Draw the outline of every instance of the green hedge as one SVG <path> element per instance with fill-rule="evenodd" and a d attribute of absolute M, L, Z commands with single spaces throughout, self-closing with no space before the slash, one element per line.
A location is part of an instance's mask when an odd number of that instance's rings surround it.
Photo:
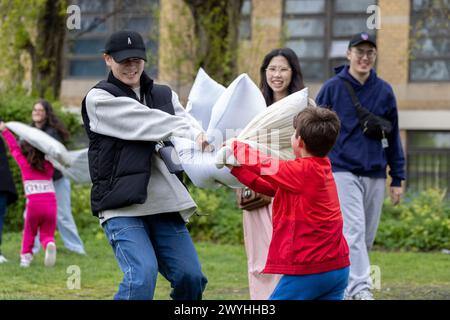
<path fill-rule="evenodd" d="M 198 206 L 198 213 L 191 218 L 188 227 L 192 235 L 195 240 L 205 240 L 233 244 L 243 244 L 242 219 L 242 210 L 238 209 L 236 203 L 235 193 L 231 188 L 222 187 L 216 190 L 209 190 L 197 188 L 193 186 L 189 186 L 190 193 Z"/>
<path fill-rule="evenodd" d="M 444 198 L 445 192 L 437 190 L 429 190 L 416 195 L 407 197 L 399 206 L 393 206 L 387 198 L 384 203 L 382 216 L 375 243 L 379 247 L 391 249 L 419 250 L 424 251 L 442 249 L 450 249 L 450 203 Z M 205 190 L 189 185 L 190 192 L 199 207 L 197 215 L 192 216 L 188 227 L 195 240 L 205 240 L 223 243 L 238 244 L 243 244 L 242 219 L 242 211 L 237 208 L 234 190 L 224 187 L 214 190 Z M 90 186 L 72 185 L 72 211 L 80 232 L 96 233 L 100 232 L 97 218 L 93 217 L 90 210 Z M 13 92 L 0 95 L 0 116 L 6 121 L 18 121 L 26 123 L 31 122 L 31 112 L 35 98 L 26 96 L 23 92 Z M 8 212 L 5 223 L 5 231 L 22 231 L 23 222 L 24 202 L 20 172 L 13 159 L 9 159 L 19 195 L 19 201 L 8 208 Z M 64 122 L 74 137 L 81 128 L 77 116 L 62 112 L 58 102 L 52 102 L 56 113 Z"/>
<path fill-rule="evenodd" d="M 390 200 L 386 199 L 384 203 L 382 216 L 376 239 L 375 244 L 384 248 L 391 249 L 400 249 L 416 251 L 426 251 L 442 249 L 450 249 L 450 203 L 445 198 L 446 191 L 431 189 L 413 196 L 409 196 L 396 207 L 391 204 Z"/>

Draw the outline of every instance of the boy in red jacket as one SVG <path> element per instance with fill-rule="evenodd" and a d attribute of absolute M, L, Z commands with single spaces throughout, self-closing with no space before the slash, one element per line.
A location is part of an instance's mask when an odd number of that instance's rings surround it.
<path fill-rule="evenodd" d="M 296 160 L 275 160 L 243 143 L 234 141 L 232 145 L 234 156 L 238 162 L 231 171 L 242 183 L 254 190 L 274 197 L 273 206 L 273 233 L 264 273 L 284 274 L 269 299 L 278 300 L 309 300 L 313 299 L 334 300 L 342 300 L 348 280 L 350 260 L 348 247 L 343 234 L 343 221 L 335 182 L 333 178 L 330 161 L 326 156 L 333 146 L 340 130 L 340 122 L 335 112 L 324 108 L 308 107 L 299 113 L 294 119 L 295 132 L 291 139 L 292 146 Z M 278 168 L 275 172 L 272 168 Z"/>

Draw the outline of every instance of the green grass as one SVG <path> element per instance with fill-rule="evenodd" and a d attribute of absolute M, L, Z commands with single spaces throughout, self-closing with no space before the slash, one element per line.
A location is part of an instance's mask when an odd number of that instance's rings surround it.
<path fill-rule="evenodd" d="M 381 273 L 381 290 L 375 290 L 375 297 L 379 299 L 395 299 L 399 300 L 412 299 L 441 299 L 450 300 L 450 255 L 437 252 L 426 253 L 412 252 L 393 252 L 373 251 L 371 254 L 371 265 L 379 265 Z"/>
<path fill-rule="evenodd" d="M 100 230 L 97 235 L 82 235 L 88 255 L 82 256 L 72 253 L 59 245 L 58 250 L 57 263 L 54 268 L 44 268 L 43 263 L 43 252 L 38 253 L 29 269 L 19 268 L 19 255 L 21 236 L 18 232 L 4 234 L 2 253 L 9 259 L 8 263 L 0 265 L 0 299 L 112 299 L 122 276 L 109 245 Z M 435 253 L 389 252 L 376 251 L 371 254 L 371 264 L 380 266 L 381 274 L 381 290 L 374 292 L 377 299 L 450 299 L 450 255 Z M 204 299 L 249 299 L 248 290 L 245 253 L 242 246 L 216 244 L 201 242 L 196 245 L 204 271 L 209 281 L 204 295 Z M 81 273 L 81 289 L 68 289 L 67 282 L 71 274 L 67 273 L 67 268 L 72 265 L 79 266 Z M 169 299 L 170 284 L 160 275 L 154 299 Z M 57 244 L 62 244 L 57 235 Z"/>

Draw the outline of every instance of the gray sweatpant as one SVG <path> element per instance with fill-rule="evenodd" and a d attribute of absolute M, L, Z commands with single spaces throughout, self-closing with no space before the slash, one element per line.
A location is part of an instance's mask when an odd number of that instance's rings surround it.
<path fill-rule="evenodd" d="M 348 172 L 333 172 L 337 188 L 344 222 L 344 235 L 350 248 L 350 273 L 348 285 L 346 291 L 346 295 L 352 296 L 362 290 L 371 289 L 372 285 L 370 277 L 370 264 L 368 252 L 372 247 L 380 219 L 383 201 L 385 194 L 385 178 L 373 178 L 358 176 Z"/>

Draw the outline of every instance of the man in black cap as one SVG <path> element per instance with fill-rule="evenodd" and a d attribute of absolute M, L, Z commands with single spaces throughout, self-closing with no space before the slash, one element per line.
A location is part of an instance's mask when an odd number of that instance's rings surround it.
<path fill-rule="evenodd" d="M 341 129 L 336 143 L 329 155 L 337 188 L 344 220 L 344 234 L 349 246 L 351 264 L 349 282 L 346 292 L 346 299 L 363 300 L 373 300 L 372 290 L 373 286 L 370 276 L 370 263 L 368 253 L 373 244 L 380 219 L 386 184 L 386 166 L 390 168 L 389 173 L 391 177 L 390 196 L 393 203 L 397 205 L 402 194 L 402 182 L 405 178 L 405 161 L 398 128 L 398 115 L 395 96 L 391 86 L 385 81 L 378 77 L 373 68 L 377 57 L 377 45 L 372 35 L 362 32 L 351 37 L 346 55 L 350 65 L 337 67 L 335 76 L 324 83 L 316 99 L 318 105 L 329 106 L 338 114 L 341 121 Z M 370 130 L 368 130 L 367 118 L 361 118 L 361 107 L 373 115 L 381 117 L 385 122 L 371 120 Z"/>
<path fill-rule="evenodd" d="M 158 271 L 171 282 L 173 299 L 193 300 L 201 299 L 207 280 L 203 274 L 195 248 L 185 225 L 186 221 L 196 210 L 196 205 L 177 175 L 170 173 L 166 164 L 155 150 L 156 143 L 163 141 L 170 146 L 169 137 L 174 136 L 195 139 L 204 150 L 208 145 L 204 133 L 189 117 L 181 105 L 176 94 L 169 87 L 155 84 L 145 72 L 146 50 L 142 37 L 134 31 L 120 31 L 111 35 L 107 41 L 104 52 L 104 59 L 111 71 L 106 81 L 101 81 L 89 91 L 82 105 L 83 122 L 90 141 L 88 154 L 90 174 L 93 184 L 91 194 L 91 207 L 94 215 L 98 216 L 124 276 L 114 299 L 153 299 Z"/>

